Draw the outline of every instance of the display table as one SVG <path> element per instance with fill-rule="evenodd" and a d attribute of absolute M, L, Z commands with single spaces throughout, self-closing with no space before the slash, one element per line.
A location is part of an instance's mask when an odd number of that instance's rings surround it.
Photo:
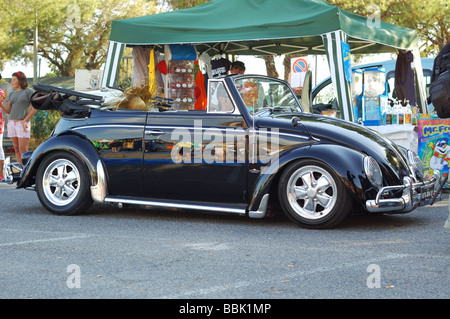
<path fill-rule="evenodd" d="M 399 145 L 416 152 L 418 151 L 418 138 L 417 127 L 410 124 L 403 125 L 391 125 L 369 126 L 365 127 L 375 130 Z"/>

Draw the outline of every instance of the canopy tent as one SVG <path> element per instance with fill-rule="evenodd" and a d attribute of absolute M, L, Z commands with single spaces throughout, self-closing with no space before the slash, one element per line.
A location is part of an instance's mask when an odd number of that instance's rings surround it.
<path fill-rule="evenodd" d="M 210 55 L 221 53 L 244 55 L 327 54 L 331 73 L 341 111 L 345 120 L 353 120 L 350 85 L 344 78 L 344 57 L 341 46 L 348 42 L 352 54 L 395 52 L 399 50 L 414 50 L 417 57 L 418 37 L 416 31 L 379 21 L 374 22 L 364 17 L 356 15 L 320 0 L 213 0 L 205 4 L 193 8 L 128 19 L 113 21 L 110 37 L 110 42 L 102 86 L 112 86 L 117 76 L 117 65 L 125 46 L 138 46 L 173 44 L 193 44 L 199 54 L 206 52 Z M 416 65 L 421 70 L 420 59 Z"/>

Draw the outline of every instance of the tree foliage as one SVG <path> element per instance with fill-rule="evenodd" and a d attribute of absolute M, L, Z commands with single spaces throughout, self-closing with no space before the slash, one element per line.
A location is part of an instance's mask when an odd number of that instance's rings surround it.
<path fill-rule="evenodd" d="M 19 60 L 31 60 L 33 55 L 32 47 L 34 43 L 34 29 L 39 28 L 38 49 L 39 55 L 48 61 L 53 72 L 62 76 L 73 76 L 76 68 L 83 68 L 92 69 L 99 68 L 104 64 L 112 20 L 121 19 L 156 13 L 156 0 L 135 0 L 131 1 L 113 0 L 102 1 L 96 0 L 25 0 L 16 1 L 6 0 L 8 9 L 6 15 L 8 24 L 0 24 L 0 52 L 4 52 L 0 57 L 0 69 L 3 63 L 12 59 Z"/>
<path fill-rule="evenodd" d="M 212 0 L 161 0 L 161 3 L 170 6 L 171 9 L 176 10 L 194 7 L 211 1 Z"/>
<path fill-rule="evenodd" d="M 140 16 L 155 13 L 157 3 L 163 7 L 173 10 L 195 7 L 211 0 L 135 0 L 129 1 L 113 0 L 2 0 L 3 4 L 0 25 L 0 71 L 4 63 L 12 60 L 31 60 L 35 27 L 39 29 L 39 55 L 48 61 L 54 74 L 72 76 L 77 68 L 93 69 L 102 67 L 106 57 L 106 52 L 112 20 Z M 379 0 L 374 4 L 380 9 L 377 13 L 382 21 L 410 28 L 416 29 L 420 35 L 421 51 L 423 56 L 434 55 L 450 40 L 450 9 L 448 0 Z M 373 16 L 373 0 L 327 0 L 329 3 L 363 16 Z M 270 63 L 270 58 L 264 58 Z"/>
<path fill-rule="evenodd" d="M 393 24 L 417 30 L 420 40 L 420 50 L 422 56 L 436 55 L 444 45 L 450 41 L 450 2 L 447 0 L 379 0 L 375 2 L 371 0 L 325 0 L 329 3 L 356 14 L 373 18 L 377 16 L 383 21 Z"/>
<path fill-rule="evenodd" d="M 62 9 L 61 2 L 56 0 L 46 0 L 42 1 L 36 0 L 26 0 L 20 1 L 4 0 L 5 4 L 2 7 L 2 11 L 0 27 L 0 69 L 5 62 L 15 59 L 20 59 L 27 49 L 28 45 L 33 44 L 33 31 L 38 23 L 44 28 L 48 28 L 58 16 L 58 12 Z"/>
<path fill-rule="evenodd" d="M 52 110 L 47 111 L 43 110 L 38 110 L 35 115 L 31 119 L 31 137 L 39 144 L 46 140 L 51 134 L 51 133 L 61 117 L 60 111 Z"/>

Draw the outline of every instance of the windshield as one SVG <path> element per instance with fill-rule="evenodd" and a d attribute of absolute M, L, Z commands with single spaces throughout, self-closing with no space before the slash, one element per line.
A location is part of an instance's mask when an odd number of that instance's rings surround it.
<path fill-rule="evenodd" d="M 296 113 L 303 112 L 295 95 L 289 86 L 284 82 L 280 82 L 275 79 L 253 77 L 235 78 L 235 85 L 244 103 L 251 113 L 258 113 L 267 110 L 271 113 L 279 111 Z"/>

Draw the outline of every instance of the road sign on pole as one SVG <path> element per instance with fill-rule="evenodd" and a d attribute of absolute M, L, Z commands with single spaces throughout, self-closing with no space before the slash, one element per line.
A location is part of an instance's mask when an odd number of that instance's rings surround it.
<path fill-rule="evenodd" d="M 294 58 L 292 64 L 292 72 L 295 73 L 306 72 L 306 71 L 308 68 L 308 64 L 305 58 Z"/>
<path fill-rule="evenodd" d="M 291 59 L 291 70 L 290 79 L 291 85 L 294 89 L 303 87 L 304 77 L 305 79 L 305 74 L 308 69 L 308 63 L 306 58 L 302 57 L 303 58 L 295 58 Z"/>

